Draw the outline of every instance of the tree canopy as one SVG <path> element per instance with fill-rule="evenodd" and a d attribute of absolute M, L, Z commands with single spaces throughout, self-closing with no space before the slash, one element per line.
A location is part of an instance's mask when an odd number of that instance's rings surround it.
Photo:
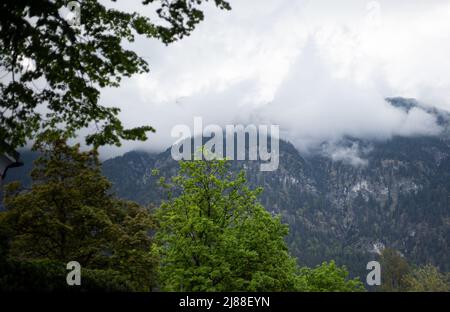
<path fill-rule="evenodd" d="M 152 215 L 149 210 L 135 203 L 118 199 L 111 193 L 109 180 L 102 176 L 96 150 L 82 152 L 78 145 L 70 146 L 60 132 L 47 132 L 35 145 L 41 156 L 35 162 L 32 174 L 33 182 L 30 189 L 23 189 L 18 182 L 7 185 L 6 211 L 0 212 L 0 290 L 37 290 L 43 285 L 42 290 L 70 290 L 65 281 L 65 264 L 71 261 L 78 261 L 82 268 L 82 290 L 146 291 L 155 289 L 193 291 L 359 291 L 363 289 L 360 281 L 349 279 L 347 270 L 331 262 L 312 268 L 299 268 L 296 259 L 290 256 L 285 241 L 288 229 L 277 216 L 272 216 L 257 200 L 262 189 L 251 190 L 248 186 L 243 172 L 236 175 L 228 167 L 228 162 L 222 160 L 181 162 L 181 173 L 168 182 L 162 181 L 170 196 Z"/>
<path fill-rule="evenodd" d="M 80 27 L 72 27 L 68 20 L 62 15 L 61 9 L 67 5 L 67 0 L 48 1 L 44 0 L 5 0 L 0 3 L 1 17 L 0 24 L 0 138 L 10 150 L 23 146 L 27 140 L 47 130 L 62 126 L 72 135 L 80 129 L 95 125 L 96 130 L 85 138 L 87 143 L 96 145 L 111 144 L 119 145 L 121 139 L 132 140 L 145 140 L 147 132 L 155 130 L 150 126 L 145 125 L 141 127 L 126 129 L 118 118 L 119 108 L 99 105 L 100 89 L 106 87 L 118 87 L 123 77 L 129 77 L 133 74 L 147 72 L 149 68 L 147 62 L 133 51 L 125 48 L 125 43 L 134 41 L 136 36 L 143 36 L 156 39 L 168 44 L 189 35 L 204 17 L 201 6 L 206 0 L 142 0 L 142 8 L 147 5 L 156 10 L 158 18 L 154 20 L 138 12 L 131 13 L 107 7 L 104 1 L 90 0 L 80 1 L 81 23 Z M 214 0 L 215 5 L 221 9 L 230 10 L 229 4 L 223 0 Z"/>
<path fill-rule="evenodd" d="M 410 264 L 405 257 L 396 250 L 391 248 L 385 248 L 381 253 L 380 257 L 381 263 L 381 271 L 382 281 L 379 291 L 390 292 L 395 292 L 399 291 L 404 292 L 445 292 L 450 291 L 450 276 L 447 274 L 441 273 L 438 268 L 430 264 L 419 266 Z"/>
<path fill-rule="evenodd" d="M 99 270 L 112 270 L 140 290 L 150 290 L 156 283 L 155 271 L 157 260 L 151 250 L 153 245 L 149 231 L 154 230 L 155 223 L 148 210 L 135 203 L 117 199 L 111 194 L 109 181 L 102 176 L 96 151 L 80 152 L 79 145 L 69 146 L 62 137 L 49 135 L 47 142 L 41 142 L 37 147 L 42 156 L 35 162 L 35 167 L 32 172 L 33 183 L 31 189 L 23 190 L 18 182 L 8 185 L 5 203 L 7 211 L 0 213 L 0 230 L 3 242 L 3 256 L 15 261 L 52 261 L 63 265 L 71 261 L 78 261 L 84 269 Z"/>
<path fill-rule="evenodd" d="M 259 203 L 257 197 L 261 189 L 253 190 L 249 189 L 243 172 L 235 176 L 228 170 L 226 161 L 221 160 L 180 162 L 180 174 L 172 179 L 171 183 L 162 182 L 169 190 L 169 199 L 163 203 L 157 212 L 158 228 L 156 239 L 159 245 L 160 261 L 160 281 L 163 290 L 178 291 L 355 291 L 362 290 L 362 284 L 356 280 L 348 280 L 348 272 L 343 268 L 339 268 L 332 262 L 313 269 L 299 269 L 295 258 L 290 256 L 284 239 L 288 232 L 286 225 L 282 224 L 280 218 L 272 215 Z"/>
<path fill-rule="evenodd" d="M 314 268 L 303 267 L 300 271 L 297 283 L 297 288 L 302 291 L 319 292 L 347 292 L 364 291 L 364 287 L 360 280 L 356 278 L 354 279 L 349 279 L 349 274 L 345 267 L 338 267 L 334 261 L 330 261 L 329 263 L 325 262 Z"/>

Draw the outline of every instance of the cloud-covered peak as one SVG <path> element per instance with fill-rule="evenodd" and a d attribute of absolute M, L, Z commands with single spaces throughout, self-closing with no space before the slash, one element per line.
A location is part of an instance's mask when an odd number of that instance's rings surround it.
<path fill-rule="evenodd" d="M 326 140 L 335 141 L 347 135 L 362 138 L 388 139 L 393 136 L 438 135 L 443 128 L 432 108 L 450 112 L 450 58 L 450 4 L 445 1 L 363 1 L 352 0 L 343 2 L 274 0 L 270 1 L 231 1 L 233 9 L 230 13 L 207 9 L 205 21 L 189 38 L 167 47 L 153 41 L 137 41 L 134 47 L 147 58 L 152 72 L 128 80 L 118 89 L 108 90 L 101 95 L 104 104 L 121 107 L 125 124 L 131 126 L 150 124 L 158 130 L 146 143 L 126 143 L 121 150 L 106 148 L 103 152 L 115 154 L 131 149 L 162 150 L 173 142 L 169 132 L 175 124 L 192 125 L 194 116 L 201 116 L 206 123 L 214 123 L 222 126 L 233 123 L 271 123 L 280 125 L 283 137 L 294 143 L 298 149 L 308 150 Z M 415 98 L 407 109 L 384 99 L 394 97 Z"/>

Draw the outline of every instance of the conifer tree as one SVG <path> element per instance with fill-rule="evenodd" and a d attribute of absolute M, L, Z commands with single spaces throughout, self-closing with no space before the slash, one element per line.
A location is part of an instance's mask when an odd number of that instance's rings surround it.
<path fill-rule="evenodd" d="M 141 290 L 148 290 L 156 284 L 154 270 L 157 261 L 151 251 L 152 240 L 148 232 L 154 228 L 154 222 L 148 210 L 135 203 L 117 199 L 111 194 L 109 181 L 102 176 L 97 151 L 80 152 L 80 145 L 69 146 L 59 132 L 49 132 L 43 140 L 38 142 L 35 147 L 42 156 L 36 161 L 32 174 L 33 183 L 30 190 L 22 190 L 19 183 L 13 183 L 7 187 L 7 193 L 5 204 L 7 210 L 0 219 L 3 227 L 9 228 L 9 245 L 8 258 L 24 261 L 41 260 L 53 260 L 64 264 L 70 261 L 78 261 L 83 268 L 106 270 L 114 270 L 126 277 Z"/>

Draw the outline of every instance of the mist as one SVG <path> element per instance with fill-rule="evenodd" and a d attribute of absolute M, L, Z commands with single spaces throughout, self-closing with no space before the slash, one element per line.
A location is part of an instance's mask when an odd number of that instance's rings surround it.
<path fill-rule="evenodd" d="M 450 4 L 445 1 L 375 1 L 347 1 L 331 4 L 325 1 L 292 1 L 282 0 L 262 2 L 253 1 L 231 1 L 232 12 L 205 9 L 206 19 L 191 36 L 168 46 L 149 40 L 139 40 L 131 46 L 150 63 L 151 72 L 125 80 L 120 88 L 103 90 L 101 104 L 122 108 L 120 116 L 126 126 L 152 125 L 158 131 L 145 142 L 123 142 L 123 147 L 104 147 L 101 151 L 103 159 L 135 149 L 157 152 L 169 147 L 175 139 L 170 136 L 172 127 L 182 124 L 192 127 L 195 115 L 202 117 L 205 124 L 275 124 L 280 126 L 281 137 L 290 141 L 301 151 L 310 151 L 325 141 L 336 142 L 347 135 L 363 139 L 386 140 L 394 136 L 438 135 L 441 131 L 434 116 L 420 107 L 405 111 L 390 105 L 384 98 L 396 96 L 416 99 L 424 106 L 450 110 L 450 61 L 447 56 L 450 52 Z"/>

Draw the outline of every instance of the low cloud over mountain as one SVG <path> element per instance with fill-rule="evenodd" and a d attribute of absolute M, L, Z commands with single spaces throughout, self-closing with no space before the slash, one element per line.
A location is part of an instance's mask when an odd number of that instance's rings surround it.
<path fill-rule="evenodd" d="M 348 1 L 336 3 L 328 1 L 295 1 L 281 0 L 262 2 L 252 0 L 248 1 L 231 1 L 233 9 L 230 13 L 207 9 L 206 19 L 191 37 L 167 47 L 153 41 L 137 41 L 133 47 L 146 58 L 151 66 L 151 73 L 125 81 L 122 88 L 103 91 L 102 100 L 105 104 L 123 107 L 121 116 L 127 125 L 152 124 L 157 130 L 146 143 L 126 142 L 121 149 L 108 147 L 102 150 L 104 157 L 122 153 L 133 148 L 161 151 L 171 143 L 170 131 L 175 124 L 192 125 L 193 116 L 202 116 L 205 122 L 223 125 L 234 123 L 275 123 L 280 125 L 284 138 L 293 142 L 299 150 L 310 149 L 325 140 L 336 140 L 347 135 L 363 138 L 388 138 L 394 135 L 434 135 L 441 130 L 433 115 L 420 107 L 405 111 L 386 103 L 385 98 L 396 96 L 415 98 L 425 106 L 449 110 L 450 62 L 447 56 L 450 51 L 450 4 L 445 1 Z"/>

